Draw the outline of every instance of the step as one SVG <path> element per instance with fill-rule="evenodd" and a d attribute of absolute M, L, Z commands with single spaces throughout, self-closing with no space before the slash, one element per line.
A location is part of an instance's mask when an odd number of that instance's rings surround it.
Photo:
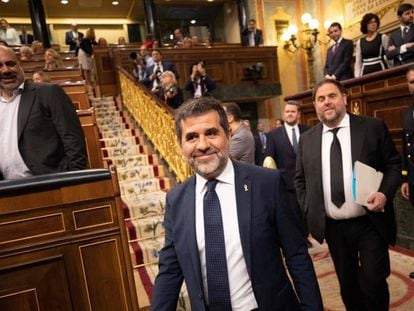
<path fill-rule="evenodd" d="M 142 154 L 148 154 L 149 150 L 148 146 L 144 145 L 133 145 L 135 146 L 117 147 L 109 147 L 101 148 L 101 153 L 104 160 L 108 158 L 123 156 L 128 156 Z"/>
<path fill-rule="evenodd" d="M 114 165 L 118 168 L 134 168 L 135 166 L 150 165 L 158 165 L 160 162 L 157 154 L 139 154 L 135 155 L 131 155 L 127 157 L 121 156 L 113 156 L 104 160 L 106 162 L 108 166 L 110 165 Z"/>
<path fill-rule="evenodd" d="M 117 136 L 119 137 L 100 139 L 101 147 L 102 148 L 126 147 L 128 146 L 143 145 L 143 140 L 138 137 L 134 136 L 131 136 L 127 137 L 127 136 L 123 137 Z"/>
<path fill-rule="evenodd" d="M 121 196 L 128 195 L 136 195 L 149 192 L 155 191 L 159 191 L 164 189 L 168 190 L 171 189 L 172 181 L 168 178 L 151 178 L 149 179 L 141 180 L 129 182 L 120 183 Z"/>
<path fill-rule="evenodd" d="M 151 238 L 160 236 L 164 234 L 164 230 L 163 223 L 164 215 L 157 215 L 151 217 L 135 219 L 133 218 L 125 220 L 127 230 L 128 240 L 135 240 L 139 239 L 139 240 Z"/>
<path fill-rule="evenodd" d="M 122 182 L 126 182 L 156 177 L 165 177 L 165 170 L 164 166 L 152 165 L 147 165 L 145 166 L 137 166 L 130 168 L 117 168 L 118 179 L 120 183 Z"/>
<path fill-rule="evenodd" d="M 165 206 L 166 192 L 164 191 L 154 191 L 150 192 L 136 195 L 124 195 L 122 198 L 122 207 L 124 212 L 124 216 L 126 219 L 133 218 L 137 219 L 142 218 L 151 217 L 157 215 L 164 215 Z"/>

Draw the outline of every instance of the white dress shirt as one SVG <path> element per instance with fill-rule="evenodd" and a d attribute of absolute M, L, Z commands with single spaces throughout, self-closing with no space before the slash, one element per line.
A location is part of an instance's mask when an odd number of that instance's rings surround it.
<path fill-rule="evenodd" d="M 322 139 L 321 162 L 322 160 L 322 178 L 324 198 L 326 215 L 331 218 L 339 220 L 340 219 L 348 219 L 364 215 L 366 213 L 363 207 L 355 202 L 352 194 L 353 174 L 353 170 L 350 127 L 349 115 L 346 113 L 338 127 L 340 128 L 337 134 L 337 136 L 341 146 L 342 155 L 343 173 L 344 182 L 345 202 L 340 209 L 331 201 L 330 180 L 331 180 L 330 167 L 330 150 L 333 139 L 333 135 L 330 128 L 323 124 Z"/>
<path fill-rule="evenodd" d="M 5 32 L 3 29 L 0 29 L 0 40 L 7 42 L 8 45 L 19 45 L 21 44 L 20 39 L 15 29 L 13 28 L 8 27 Z"/>
<path fill-rule="evenodd" d="M 299 143 L 300 132 L 299 129 L 298 124 L 297 124 L 293 126 L 289 125 L 285 122 L 284 125 L 285 128 L 290 142 L 293 147 L 292 134 L 293 136 L 292 130 L 294 127 L 296 136 L 297 140 L 297 143 Z"/>
<path fill-rule="evenodd" d="M 18 148 L 18 134 L 17 125 L 19 105 L 24 84 L 22 84 L 17 90 L 15 90 L 12 99 L 8 100 L 0 96 L 0 171 L 2 174 L 4 179 L 15 179 L 33 175 L 24 162 Z"/>
<path fill-rule="evenodd" d="M 227 164 L 223 172 L 216 178 L 219 182 L 217 183 L 216 192 L 219 198 L 221 208 L 224 232 L 229 283 L 232 308 L 233 311 L 249 311 L 258 307 L 253 291 L 252 284 L 247 269 L 242 249 L 238 221 L 236 202 L 235 181 L 234 168 L 231 160 L 228 160 Z M 204 234 L 203 199 L 206 190 L 206 179 L 197 174 L 196 179 L 196 233 L 205 295 L 208 302 L 205 247 Z"/>

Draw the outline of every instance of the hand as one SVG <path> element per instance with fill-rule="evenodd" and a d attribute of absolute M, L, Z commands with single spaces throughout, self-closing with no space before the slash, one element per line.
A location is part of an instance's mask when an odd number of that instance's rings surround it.
<path fill-rule="evenodd" d="M 401 189 L 401 193 L 404 199 L 409 200 L 409 186 L 408 182 L 404 182 L 403 184 L 402 182 Z"/>
<path fill-rule="evenodd" d="M 387 50 L 390 51 L 392 51 L 396 49 L 397 48 L 393 45 L 389 45 L 391 46 L 388 46 Z"/>
<path fill-rule="evenodd" d="M 405 44 L 407 49 L 408 49 L 414 46 L 414 42 L 410 42 Z"/>
<path fill-rule="evenodd" d="M 385 205 L 387 200 L 385 194 L 384 194 L 381 192 L 376 192 L 368 197 L 366 207 L 367 207 L 369 211 L 376 212 L 384 212 Z"/>

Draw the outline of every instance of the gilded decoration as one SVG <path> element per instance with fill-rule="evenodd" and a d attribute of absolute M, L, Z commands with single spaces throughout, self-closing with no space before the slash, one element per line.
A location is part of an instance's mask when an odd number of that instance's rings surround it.
<path fill-rule="evenodd" d="M 158 105 L 151 97 L 138 87 L 124 73 L 119 72 L 121 91 L 124 105 L 139 124 L 149 139 L 162 157 L 163 157 L 177 177 L 177 180 L 181 182 L 192 175 L 192 170 L 182 156 L 175 134 L 175 128 L 173 116 L 166 110 Z"/>

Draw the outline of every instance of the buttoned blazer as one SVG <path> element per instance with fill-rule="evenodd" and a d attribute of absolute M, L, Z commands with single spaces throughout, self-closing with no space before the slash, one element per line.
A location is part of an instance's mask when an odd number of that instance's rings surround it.
<path fill-rule="evenodd" d="M 73 170 L 83 169 L 87 168 L 87 162 L 85 142 L 83 132 L 74 106 L 69 98 L 60 86 L 53 84 L 36 84 L 26 80 L 20 102 L 18 113 L 18 147 L 21 155 L 26 165 L 35 175 Z"/>
<path fill-rule="evenodd" d="M 66 45 L 69 45 L 70 50 L 75 50 L 77 49 L 77 45 L 74 39 L 72 31 L 67 31 L 65 35 L 65 41 Z M 79 43 L 84 37 L 83 33 L 79 32 L 78 33 L 78 37 Z"/>
<path fill-rule="evenodd" d="M 290 206 L 284 184 L 277 171 L 233 161 L 235 173 L 235 185 L 238 220 L 242 249 L 255 296 L 260 310 L 323 310 L 318 286 L 311 261 L 306 250 L 306 243 L 301 232 L 301 222 Z M 195 178 L 194 176 L 167 193 L 167 203 L 164 222 L 165 230 L 165 247 L 160 251 L 159 264 L 159 273 L 155 281 L 151 310 L 176 310 L 177 299 L 181 284 L 185 280 L 191 303 L 191 310 L 196 311 L 206 310 L 198 248 L 196 238 L 195 209 Z M 294 281 L 297 298 L 287 276 L 279 247 L 283 249 L 284 259 Z"/>
<path fill-rule="evenodd" d="M 387 199 L 384 213 L 366 211 L 370 219 L 379 233 L 388 244 L 395 244 L 396 236 L 396 228 L 393 204 L 393 199 L 397 188 L 400 184 L 400 177 L 401 161 L 400 156 L 396 149 L 385 124 L 382 120 L 373 118 L 350 115 L 351 146 L 352 162 L 358 160 L 376 169 L 384 174 L 379 191 L 385 194 Z M 304 133 L 300 139 L 297 157 L 295 184 L 299 203 L 303 211 L 307 216 L 309 231 L 315 239 L 322 243 L 325 236 L 325 226 L 326 218 L 323 193 L 321 153 L 322 143 L 322 122 Z"/>
<path fill-rule="evenodd" d="M 403 139 L 402 152 L 402 170 L 407 171 L 407 175 L 403 177 L 403 181 L 410 184 L 410 200 L 413 204 L 414 192 L 414 106 L 410 105 L 404 112 L 403 123 Z"/>
<path fill-rule="evenodd" d="M 354 77 L 353 72 L 352 66 L 353 50 L 353 41 L 343 38 L 339 44 L 334 54 L 332 45 L 328 50 L 327 53 L 326 61 L 324 69 L 324 75 L 335 75 L 336 80 L 340 81 L 352 78 Z"/>
<path fill-rule="evenodd" d="M 263 45 L 263 33 L 261 29 L 256 29 L 255 32 L 254 38 L 255 46 L 258 46 Z M 242 46 L 249 46 L 249 31 L 247 27 L 242 33 Z"/>
<path fill-rule="evenodd" d="M 263 146 L 262 140 L 261 140 L 259 132 L 255 132 L 257 133 L 254 133 L 255 151 L 254 158 L 255 156 L 255 164 L 261 166 L 262 166 L 265 158 L 265 147 L 267 146 Z M 263 132 L 266 137 L 266 143 L 267 145 L 267 140 L 269 136 L 269 133 L 265 132 Z"/>
<path fill-rule="evenodd" d="M 389 60 L 393 60 L 395 65 L 400 65 L 409 63 L 414 62 L 414 47 L 407 49 L 406 53 L 400 54 L 400 47 L 404 44 L 410 42 L 414 42 L 414 27 L 410 27 L 409 31 L 403 40 L 401 28 L 400 27 L 390 34 L 390 38 L 388 43 L 388 47 L 391 46 L 395 46 L 395 49 L 391 51 L 386 50 L 386 55 Z"/>
<path fill-rule="evenodd" d="M 290 191 L 295 189 L 294 184 L 294 180 L 296 169 L 296 154 L 290 141 L 285 126 L 281 126 L 281 127 L 274 129 L 269 132 L 268 138 L 266 146 L 266 157 L 271 156 L 275 160 L 277 168 L 281 170 L 282 178 L 284 176 L 287 187 Z M 301 135 L 310 128 L 307 125 L 299 124 L 299 131 Z"/>
<path fill-rule="evenodd" d="M 24 35 L 20 34 L 22 35 L 19 35 L 20 41 L 23 44 L 31 44 L 33 42 L 34 38 L 35 37 L 31 34 L 27 34 L 26 36 L 27 40 L 25 42 L 24 37 Z"/>

